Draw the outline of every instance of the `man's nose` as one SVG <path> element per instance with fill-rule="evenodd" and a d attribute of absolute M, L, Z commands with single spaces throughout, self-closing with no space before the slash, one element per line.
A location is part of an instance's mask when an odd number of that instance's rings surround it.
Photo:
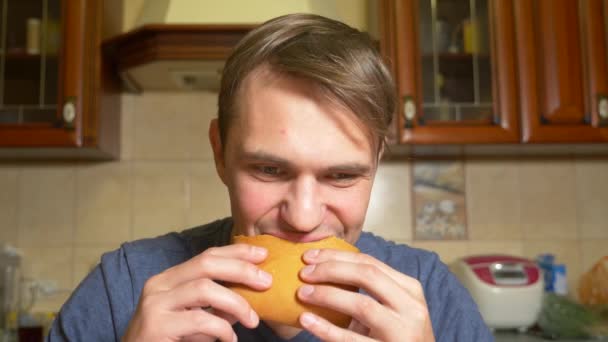
<path fill-rule="evenodd" d="M 326 209 L 325 204 L 321 197 L 319 185 L 315 177 L 305 177 L 303 176 L 293 181 L 291 185 L 281 208 L 281 215 L 284 221 L 290 225 L 292 229 L 299 231 L 306 232 L 313 230 L 321 224 Z"/>

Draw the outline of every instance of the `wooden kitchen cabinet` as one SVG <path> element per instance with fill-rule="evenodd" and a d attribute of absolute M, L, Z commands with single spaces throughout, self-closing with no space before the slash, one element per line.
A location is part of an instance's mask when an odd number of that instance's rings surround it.
<path fill-rule="evenodd" d="M 392 63 L 393 72 L 396 77 L 400 104 L 396 121 L 395 142 L 409 144 L 467 144 L 490 143 L 517 143 L 520 139 L 517 90 L 514 14 L 512 0 L 471 0 L 467 1 L 431 0 L 382 0 L 378 2 L 379 19 L 379 30 L 381 50 Z"/>
<path fill-rule="evenodd" d="M 103 61 L 101 54 L 103 0 L 20 0 L 4 2 L 5 6 L 0 9 L 2 17 L 0 48 L 0 158 L 98 158 L 105 159 L 117 157 L 119 153 L 120 95 L 119 82 Z"/>
<path fill-rule="evenodd" d="M 520 71 L 519 84 L 521 103 L 522 127 L 522 140 L 527 143 L 571 143 L 604 142 L 608 141 L 608 75 L 606 45 L 608 34 L 606 26 L 606 16 L 608 12 L 608 0 L 515 0 L 514 6 L 519 49 L 517 57 Z"/>

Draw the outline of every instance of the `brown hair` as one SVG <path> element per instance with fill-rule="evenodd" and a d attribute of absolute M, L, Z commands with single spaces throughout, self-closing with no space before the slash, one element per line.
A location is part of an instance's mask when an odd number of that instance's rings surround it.
<path fill-rule="evenodd" d="M 259 66 L 266 65 L 273 71 L 309 80 L 320 86 L 324 95 L 350 109 L 370 131 L 377 140 L 379 148 L 383 146 L 396 106 L 396 93 L 393 80 L 373 42 L 368 35 L 338 21 L 311 14 L 291 14 L 269 20 L 246 35 L 237 45 L 227 60 L 223 71 L 218 105 L 219 109 L 218 117 L 221 142 L 225 145 L 229 127 L 238 109 L 238 94 L 246 77 Z"/>

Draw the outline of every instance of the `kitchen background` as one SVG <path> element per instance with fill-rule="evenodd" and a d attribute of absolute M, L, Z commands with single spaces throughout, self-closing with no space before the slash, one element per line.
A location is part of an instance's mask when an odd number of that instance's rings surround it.
<path fill-rule="evenodd" d="M 28 277 L 55 282 L 59 289 L 73 289 L 98 260 L 101 253 L 118 247 L 121 242 L 185 229 L 229 214 L 228 196 L 216 174 L 207 138 L 208 121 L 216 114 L 216 93 L 150 93 L 122 96 L 122 152 L 120 160 L 115 162 L 25 163 L 3 163 L 0 168 L 0 240 L 17 246 L 24 251 L 24 272 Z M 604 254 L 608 245 L 608 159 L 551 159 L 465 160 L 468 239 L 456 241 L 413 241 L 410 170 L 413 161 L 382 162 L 376 178 L 365 229 L 396 241 L 437 251 L 445 263 L 471 253 L 506 253 L 531 257 L 547 252 L 554 253 L 559 261 L 566 264 L 570 289 L 575 290 L 579 276 Z M 56 310 L 67 297 L 67 292 L 38 300 L 35 310 Z"/>
<path fill-rule="evenodd" d="M 103 252 L 117 248 L 121 242 L 177 231 L 229 215 L 228 195 L 216 175 L 207 137 L 208 122 L 216 115 L 217 94 L 213 92 L 145 92 L 140 95 L 127 93 L 121 94 L 121 151 L 119 160 L 108 162 L 1 162 L 0 167 L 0 240 L 18 247 L 24 252 L 23 271 L 26 276 L 43 282 L 49 291 L 37 301 L 34 311 L 56 311 L 66 299 L 70 292 L 96 263 Z M 478 253 L 506 253 L 534 258 L 541 253 L 554 253 L 558 261 L 567 265 L 569 291 L 574 295 L 579 277 L 606 252 L 608 244 L 608 158 L 561 157 L 552 158 L 513 157 L 503 158 L 464 158 L 467 235 L 466 240 L 414 241 L 411 170 L 416 158 L 383 161 L 377 174 L 365 229 L 389 239 L 438 252 L 444 262 L 449 263 L 462 256 Z M 123 16 L 108 16 L 109 20 L 118 20 L 123 31 L 134 26 L 140 18 L 142 1 L 115 1 Z M 336 1 L 344 19 L 357 27 L 364 26 L 366 4 Z"/>

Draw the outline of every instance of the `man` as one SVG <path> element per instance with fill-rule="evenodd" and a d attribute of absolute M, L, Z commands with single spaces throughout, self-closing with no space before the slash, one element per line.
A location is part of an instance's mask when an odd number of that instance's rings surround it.
<path fill-rule="evenodd" d="M 200 341 L 280 341 L 287 338 L 296 341 L 373 341 L 493 340 L 471 298 L 434 254 L 391 243 L 362 230 L 375 174 L 384 146 L 385 136 L 395 109 L 394 84 L 372 42 L 366 35 L 341 23 L 314 15 L 289 15 L 271 20 L 253 31 L 238 44 L 225 66 L 219 98 L 219 116 L 210 125 L 209 134 L 218 174 L 230 194 L 232 217 L 179 233 L 125 244 L 118 250 L 104 255 L 100 265 L 85 279 L 62 309 L 47 340 Z M 223 282 L 238 283 L 261 291 L 272 286 L 273 278 L 256 266 L 267 257 L 267 250 L 246 245 L 229 245 L 233 234 L 269 234 L 288 240 L 306 242 L 336 235 L 357 246 L 363 253 L 357 254 L 327 250 L 310 250 L 303 256 L 308 265 L 299 274 L 307 284 L 297 291 L 299 300 L 344 312 L 354 318 L 348 329 L 342 329 L 310 313 L 302 314 L 300 321 L 305 330 L 260 321 L 257 314 L 242 297 L 223 286 Z M 324 282 L 355 285 L 363 290 L 359 294 L 323 286 Z"/>

